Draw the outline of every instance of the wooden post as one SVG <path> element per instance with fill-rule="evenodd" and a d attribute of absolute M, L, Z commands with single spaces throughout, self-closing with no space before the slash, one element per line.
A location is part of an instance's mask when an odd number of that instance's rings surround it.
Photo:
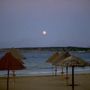
<path fill-rule="evenodd" d="M 55 76 L 57 76 L 57 65 L 55 65 Z"/>
<path fill-rule="evenodd" d="M 61 72 L 62 77 L 64 73 L 63 69 L 63 66 L 61 66 L 62 71 Z"/>
<path fill-rule="evenodd" d="M 52 76 L 54 76 L 54 68 L 52 64 Z"/>
<path fill-rule="evenodd" d="M 9 70 L 8 68 L 7 80 L 7 90 L 9 90 Z"/>
<path fill-rule="evenodd" d="M 68 78 L 69 80 L 68 73 L 68 66 L 66 66 L 66 82 L 68 86 Z"/>
<path fill-rule="evenodd" d="M 15 70 L 11 71 L 13 72 L 13 78 L 14 90 L 15 90 Z"/>
<path fill-rule="evenodd" d="M 74 66 L 72 66 L 72 90 L 74 90 Z"/>

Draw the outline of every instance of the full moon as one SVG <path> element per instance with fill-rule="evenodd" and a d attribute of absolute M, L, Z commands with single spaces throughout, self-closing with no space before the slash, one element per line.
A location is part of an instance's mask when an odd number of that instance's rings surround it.
<path fill-rule="evenodd" d="M 44 35 L 47 35 L 47 32 L 46 31 L 42 31 L 43 36 Z"/>

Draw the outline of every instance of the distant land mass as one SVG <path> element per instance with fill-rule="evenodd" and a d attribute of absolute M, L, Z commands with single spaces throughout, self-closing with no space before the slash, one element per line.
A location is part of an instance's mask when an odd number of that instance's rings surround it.
<path fill-rule="evenodd" d="M 44 50 L 49 51 L 47 50 L 52 51 L 59 51 L 63 50 L 70 51 L 85 51 L 90 52 L 90 47 L 77 47 L 70 46 L 66 47 L 25 47 L 17 48 L 15 49 L 24 50 Z M 0 51 L 5 51 L 11 49 L 9 48 L 1 48 Z"/>

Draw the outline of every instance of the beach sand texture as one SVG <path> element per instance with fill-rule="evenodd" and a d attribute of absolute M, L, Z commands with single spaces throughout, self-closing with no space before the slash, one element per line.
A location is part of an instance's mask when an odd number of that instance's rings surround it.
<path fill-rule="evenodd" d="M 9 84 L 10 88 L 9 90 L 72 90 L 71 86 L 67 86 L 66 83 L 66 81 L 65 76 L 63 76 L 57 75 L 59 76 L 54 77 L 56 76 L 30 76 L 16 77 L 15 82 L 15 87 L 14 84 L 13 80 L 11 77 L 10 80 Z M 75 86 L 75 90 L 90 90 L 90 74 L 78 74 L 76 75 L 75 76 L 75 83 L 79 85 L 77 86 Z M 0 90 L 6 90 L 6 78 L 4 77 L 0 77 Z M 69 81 L 68 83 L 71 84 L 71 75 L 68 76 L 70 76 Z"/>

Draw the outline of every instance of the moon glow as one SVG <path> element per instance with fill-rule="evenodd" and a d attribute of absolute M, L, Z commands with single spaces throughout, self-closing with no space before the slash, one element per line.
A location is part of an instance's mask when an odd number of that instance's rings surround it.
<path fill-rule="evenodd" d="M 44 35 L 47 35 L 47 32 L 46 31 L 42 31 L 43 36 Z"/>

